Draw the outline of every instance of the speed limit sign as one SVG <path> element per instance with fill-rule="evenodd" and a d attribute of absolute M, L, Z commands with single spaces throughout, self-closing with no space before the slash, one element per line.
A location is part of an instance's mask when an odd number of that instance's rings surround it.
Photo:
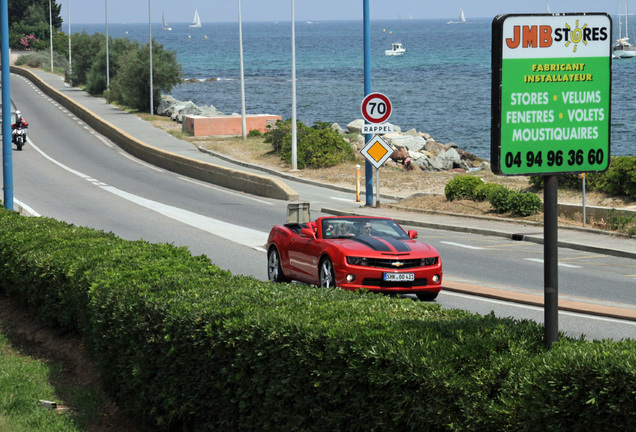
<path fill-rule="evenodd" d="M 371 93 L 364 98 L 361 105 L 361 112 L 364 119 L 371 123 L 383 123 L 390 117 L 392 108 L 389 99 L 384 94 L 378 93 Z"/>

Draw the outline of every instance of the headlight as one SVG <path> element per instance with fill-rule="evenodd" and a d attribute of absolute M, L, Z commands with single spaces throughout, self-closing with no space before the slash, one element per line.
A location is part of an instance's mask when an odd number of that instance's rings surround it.
<path fill-rule="evenodd" d="M 429 258 L 426 258 L 422 260 L 424 266 L 431 266 L 437 264 L 438 260 L 438 257 L 433 257 Z"/>
<path fill-rule="evenodd" d="M 368 259 L 363 257 L 347 257 L 347 264 L 351 265 L 355 265 L 364 266 L 368 265 Z"/>

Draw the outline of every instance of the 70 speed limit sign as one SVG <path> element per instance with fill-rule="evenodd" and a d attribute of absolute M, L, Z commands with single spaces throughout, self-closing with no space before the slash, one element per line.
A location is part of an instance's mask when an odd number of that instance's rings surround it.
<path fill-rule="evenodd" d="M 390 117 L 392 108 L 388 97 L 380 93 L 371 93 L 364 98 L 361 105 L 361 112 L 364 119 L 371 123 L 383 123 Z"/>

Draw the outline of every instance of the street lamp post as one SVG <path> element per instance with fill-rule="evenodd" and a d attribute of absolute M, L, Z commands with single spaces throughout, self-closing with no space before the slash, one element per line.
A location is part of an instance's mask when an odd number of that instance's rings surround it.
<path fill-rule="evenodd" d="M 50 30 L 50 52 L 51 68 L 51 72 L 55 71 L 54 70 L 53 46 L 53 37 L 52 16 L 52 9 L 51 0 L 49 0 Z"/>
<path fill-rule="evenodd" d="M 105 16 L 106 38 L 106 78 L 107 90 L 108 90 L 110 86 L 109 65 L 109 43 L 108 20 L 108 13 L 107 0 L 105 0 Z"/>
<path fill-rule="evenodd" d="M 72 84 L 72 77 L 71 79 L 72 71 L 72 65 L 71 44 L 71 1 L 69 0 L 68 3 L 68 31 L 69 53 L 69 79 L 71 86 Z"/>
<path fill-rule="evenodd" d="M 291 150 L 292 152 L 291 156 L 292 160 L 292 170 L 297 170 L 297 119 L 296 106 L 296 70 L 295 47 L 295 0 L 292 0 L 291 7 L 291 16 L 292 46 L 292 130 L 292 146 Z"/>
<path fill-rule="evenodd" d="M 242 30 L 241 4 L 240 0 L 238 0 L 238 8 L 239 30 L 239 40 L 240 62 L 241 104 L 242 131 L 242 139 L 245 140 L 247 139 L 246 123 L 245 102 L 244 77 L 243 53 Z"/>
<path fill-rule="evenodd" d="M 149 49 L 150 71 L 150 115 L 154 115 L 153 98 L 153 79 L 152 44 L 151 20 L 151 4 L 150 0 L 148 0 L 149 27 Z"/>

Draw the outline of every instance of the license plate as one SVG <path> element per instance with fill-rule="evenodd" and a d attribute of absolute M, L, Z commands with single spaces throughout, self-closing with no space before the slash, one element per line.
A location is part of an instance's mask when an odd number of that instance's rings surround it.
<path fill-rule="evenodd" d="M 404 281 L 414 281 L 414 273 L 384 273 L 384 280 L 387 281 L 397 282 Z"/>

